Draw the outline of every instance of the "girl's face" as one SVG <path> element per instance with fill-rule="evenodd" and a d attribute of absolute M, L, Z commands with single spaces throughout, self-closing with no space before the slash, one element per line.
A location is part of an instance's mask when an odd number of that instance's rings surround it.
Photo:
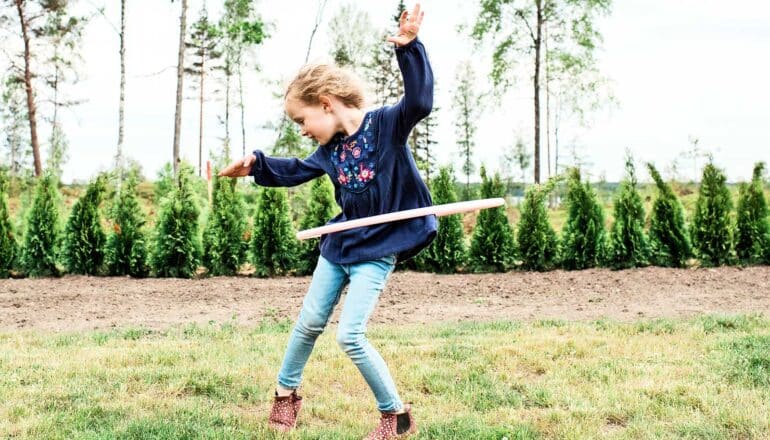
<path fill-rule="evenodd" d="M 319 104 L 311 105 L 292 97 L 288 97 L 285 102 L 285 109 L 288 116 L 299 125 L 301 135 L 308 137 L 323 145 L 329 142 L 337 132 L 338 123 L 332 111 L 331 104 L 328 98 L 322 96 Z"/>

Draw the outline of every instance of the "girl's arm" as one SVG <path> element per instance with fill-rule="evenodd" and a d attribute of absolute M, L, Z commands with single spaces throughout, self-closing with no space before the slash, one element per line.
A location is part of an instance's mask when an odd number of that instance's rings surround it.
<path fill-rule="evenodd" d="M 395 126 L 397 138 L 405 141 L 411 131 L 418 122 L 429 115 L 433 106 L 433 73 L 424 47 L 421 41 L 416 39 L 404 46 L 395 48 L 399 66 L 402 73 L 404 85 L 404 95 L 396 106 L 389 108 L 395 115 Z"/>
<path fill-rule="evenodd" d="M 320 148 L 310 156 L 303 160 L 295 158 L 277 158 L 266 156 L 261 150 L 257 150 L 241 159 L 236 160 L 220 172 L 218 176 L 231 177 L 253 176 L 257 184 L 264 186 L 279 187 L 295 186 L 320 176 L 325 172 L 318 161 Z"/>
<path fill-rule="evenodd" d="M 255 150 L 252 156 L 256 158 L 248 174 L 254 177 L 255 181 L 258 185 L 270 187 L 289 187 L 299 185 L 322 175 L 325 173 L 316 160 L 317 152 L 305 159 L 269 157 L 259 150 Z"/>
<path fill-rule="evenodd" d="M 386 116 L 390 117 L 394 122 L 394 133 L 398 141 L 405 143 L 408 136 L 414 126 L 431 112 L 433 104 L 433 73 L 424 47 L 417 37 L 424 14 L 417 3 L 411 14 L 404 10 L 400 19 L 399 35 L 387 38 L 396 45 L 396 55 L 403 78 L 404 84 L 404 96 L 396 105 L 385 109 Z"/>

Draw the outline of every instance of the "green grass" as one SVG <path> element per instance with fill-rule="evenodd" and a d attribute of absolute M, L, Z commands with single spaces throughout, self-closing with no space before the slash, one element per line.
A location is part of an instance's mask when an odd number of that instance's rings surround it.
<path fill-rule="evenodd" d="M 390 365 L 405 401 L 413 401 L 421 439 L 672 438 L 711 439 L 770 438 L 770 321 L 761 315 L 708 316 L 686 320 L 658 319 L 624 323 L 604 319 L 590 322 L 542 321 L 441 324 L 422 326 L 371 326 L 370 337 Z M 160 332 L 142 328 L 76 333 L 17 332 L 0 334 L 0 438 L 93 439 L 275 439 L 265 426 L 272 390 L 290 328 L 289 322 L 269 320 L 255 327 L 239 327 L 230 322 L 183 326 Z M 373 398 L 351 361 L 338 349 L 331 330 L 320 338 L 306 371 L 302 394 L 306 397 L 298 429 L 291 439 L 359 439 L 378 421 Z"/>

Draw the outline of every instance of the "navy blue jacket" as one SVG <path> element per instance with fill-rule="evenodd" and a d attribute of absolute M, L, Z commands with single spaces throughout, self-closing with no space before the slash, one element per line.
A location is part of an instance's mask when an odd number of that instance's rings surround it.
<path fill-rule="evenodd" d="M 428 189 L 421 178 L 406 140 L 415 125 L 430 113 L 433 103 L 433 75 L 423 43 L 416 39 L 406 45 L 395 49 L 397 58 L 404 80 L 405 94 L 396 105 L 383 107 L 366 113 L 359 129 L 347 137 L 339 134 L 328 143 L 320 146 L 306 159 L 269 157 L 259 150 L 253 151 L 257 159 L 250 172 L 257 184 L 264 186 L 294 186 L 325 174 L 329 176 L 335 187 L 335 198 L 342 212 L 327 223 L 331 224 L 375 215 L 431 206 L 432 200 Z M 432 242 L 437 230 L 436 216 L 431 215 L 418 218 L 354 229 L 321 236 L 320 245 L 321 255 L 330 261 L 339 264 L 348 264 L 375 259 L 394 254 L 402 261 L 413 256 Z"/>

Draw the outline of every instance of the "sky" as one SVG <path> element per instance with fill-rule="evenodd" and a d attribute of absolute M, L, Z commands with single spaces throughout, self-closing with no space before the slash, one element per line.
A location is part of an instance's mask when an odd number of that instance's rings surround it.
<path fill-rule="evenodd" d="M 651 161 L 670 176 L 672 163 L 677 162 L 680 178 L 699 178 L 705 159 L 693 161 L 682 156 L 695 137 L 732 182 L 749 179 L 755 161 L 770 161 L 770 56 L 770 3 L 759 0 L 718 1 L 714 0 L 621 0 L 614 3 L 611 14 L 597 23 L 604 40 L 596 55 L 601 73 L 609 79 L 618 104 L 593 112 L 586 127 L 568 121 L 559 129 L 562 152 L 574 149 L 587 160 L 590 178 L 620 181 L 627 149 L 638 162 Z M 126 155 L 141 163 L 145 176 L 153 179 L 172 154 L 180 2 L 152 0 L 129 0 L 127 22 Z M 117 143 L 119 76 L 118 36 L 113 27 L 119 24 L 119 1 L 82 0 L 79 7 L 84 11 L 105 3 L 105 17 L 95 15 L 84 34 L 79 82 L 67 90 L 68 95 L 86 101 L 65 111 L 62 122 L 70 144 L 69 159 L 64 168 L 63 181 L 84 181 L 111 167 Z M 261 71 L 249 69 L 245 82 L 247 134 L 247 151 L 270 148 L 276 136 L 270 126 L 280 119 L 284 106 L 275 96 L 303 63 L 319 2 L 315 0 L 262 0 L 257 7 L 263 18 L 273 23 L 272 35 L 255 53 Z M 478 1 L 421 0 L 425 16 L 420 36 L 428 51 L 437 84 L 435 104 L 438 108 L 437 163 L 460 165 L 451 96 L 458 63 L 469 58 L 477 71 L 479 92 L 489 90 L 489 47 L 474 48 L 468 37 L 458 33 L 458 27 L 474 23 Z M 532 94 L 528 71 L 520 71 L 520 82 L 499 101 L 486 105 L 477 125 L 476 159 L 497 172 L 501 156 L 520 136 L 532 150 Z M 183 111 L 182 158 L 197 164 L 198 136 L 198 106 L 193 89 L 187 88 Z M 328 22 L 346 0 L 328 0 L 310 55 L 310 61 L 329 60 Z M 223 102 L 207 102 L 204 136 L 206 149 L 219 150 L 224 131 L 216 116 L 223 113 Z M 386 27 L 396 8 L 397 0 L 356 1 L 378 27 Z M 188 24 L 197 18 L 202 0 L 190 0 Z M 208 0 L 209 17 L 219 17 L 218 1 Z M 241 138 L 234 136 L 234 156 L 240 156 Z M 547 176 L 545 151 L 541 159 L 542 177 Z M 46 139 L 49 128 L 41 121 L 41 139 Z M 241 132 L 235 122 L 230 130 Z"/>

